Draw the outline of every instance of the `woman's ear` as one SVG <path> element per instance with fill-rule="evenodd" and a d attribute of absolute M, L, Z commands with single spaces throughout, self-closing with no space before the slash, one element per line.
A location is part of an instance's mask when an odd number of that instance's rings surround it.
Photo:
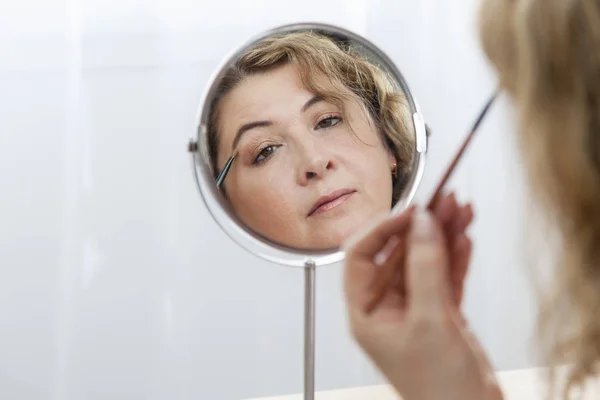
<path fill-rule="evenodd" d="M 397 165 L 397 159 L 395 155 L 392 151 L 392 150 L 388 148 L 387 151 L 388 159 L 388 163 L 390 166 L 395 165 Z"/>

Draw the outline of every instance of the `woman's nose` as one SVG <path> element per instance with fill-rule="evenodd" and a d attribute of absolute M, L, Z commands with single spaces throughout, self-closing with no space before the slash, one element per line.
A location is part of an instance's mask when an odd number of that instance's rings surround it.
<path fill-rule="evenodd" d="M 328 170 L 332 168 L 332 164 L 331 160 L 326 162 L 314 163 L 314 164 L 313 168 L 308 169 L 305 173 L 306 179 L 309 180 L 324 176 Z"/>
<path fill-rule="evenodd" d="M 313 148 L 309 153 L 305 155 L 299 171 L 300 185 L 306 185 L 315 180 L 323 179 L 329 172 L 335 168 L 335 164 L 332 158 L 326 150 L 326 149 Z"/>

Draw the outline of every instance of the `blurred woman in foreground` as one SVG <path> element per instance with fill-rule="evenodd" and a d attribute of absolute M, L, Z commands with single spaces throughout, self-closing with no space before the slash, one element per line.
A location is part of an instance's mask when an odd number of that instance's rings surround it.
<path fill-rule="evenodd" d="M 518 136 L 530 183 L 537 205 L 560 235 L 560 252 L 551 290 L 541 301 L 539 333 L 550 366 L 570 364 L 564 392 L 565 398 L 598 374 L 600 355 L 600 0 L 484 0 L 481 7 L 480 34 L 484 51 L 498 72 L 501 86 L 513 102 L 520 125 Z M 456 261 L 452 257 L 443 220 L 436 214 L 412 210 L 382 222 L 371 231 L 347 244 L 345 286 L 350 322 L 355 338 L 405 400 L 440 399 L 501 399 L 502 395 L 494 379 L 494 373 L 479 345 L 464 323 L 455 294 L 463 281 L 453 279 Z M 408 250 L 402 286 L 390 291 L 373 313 L 364 312 L 365 303 L 371 296 L 369 283 L 377 274 L 374 257 L 392 235 L 406 235 Z"/>

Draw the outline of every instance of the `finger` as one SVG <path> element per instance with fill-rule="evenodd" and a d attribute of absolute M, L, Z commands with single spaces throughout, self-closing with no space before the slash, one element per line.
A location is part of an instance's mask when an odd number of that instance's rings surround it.
<path fill-rule="evenodd" d="M 407 210 L 402 215 L 398 215 L 387 219 L 364 234 L 362 238 L 357 238 L 355 244 L 346 244 L 348 249 L 345 259 L 343 277 L 344 292 L 348 305 L 360 312 L 364 312 L 365 306 L 373 298 L 373 283 L 381 273 L 386 274 L 394 271 L 387 271 L 383 265 L 377 265 L 377 253 L 380 253 L 394 237 L 394 235 L 390 236 L 385 244 L 381 246 L 374 242 L 370 236 L 377 236 L 376 230 L 380 230 L 379 235 L 385 235 L 391 231 L 397 230 L 401 231 L 407 231 L 409 226 L 410 221 L 409 216 L 413 211 Z M 388 279 L 384 277 L 382 284 Z M 371 251 L 365 251 L 371 247 Z"/>
<path fill-rule="evenodd" d="M 465 231 L 469 225 L 473 222 L 474 217 L 474 213 L 473 208 L 471 204 L 468 204 L 459 208 L 457 211 L 449 228 L 450 230 L 450 234 L 460 233 Z"/>
<path fill-rule="evenodd" d="M 404 262 L 405 243 L 400 243 L 405 239 L 398 236 L 393 236 L 379 253 L 377 253 L 373 261 L 377 265 L 379 270 L 376 272 L 375 277 L 368 290 L 371 296 L 370 300 L 366 304 L 364 312 L 368 314 L 374 310 L 392 287 L 397 278 L 399 268 Z"/>
<path fill-rule="evenodd" d="M 470 261 L 472 250 L 472 242 L 464 233 L 457 236 L 452 246 L 451 253 L 451 261 L 452 269 L 450 273 L 451 274 L 450 278 L 457 307 L 460 308 L 462 302 L 464 290 L 464 283 L 470 263 Z"/>
<path fill-rule="evenodd" d="M 411 207 L 402 213 L 383 220 L 363 234 L 354 237 L 346 243 L 345 247 L 347 254 L 346 259 L 373 259 L 378 252 L 385 246 L 393 235 L 401 235 L 406 233 L 410 225 L 411 218 L 414 213 L 414 207 Z"/>
<path fill-rule="evenodd" d="M 375 264 L 380 265 L 385 264 L 392 254 L 398 245 L 401 239 L 399 235 L 393 235 L 388 241 L 381 250 L 375 256 L 374 260 Z"/>
<path fill-rule="evenodd" d="M 451 279 L 456 306 L 460 308 L 462 301 L 464 290 L 464 282 L 469 266 L 472 249 L 472 244 L 470 240 L 465 234 L 466 229 L 473 219 L 473 212 L 470 204 L 460 208 L 451 224 L 451 227 L 446 230 L 446 234 L 448 239 L 448 244 L 451 250 Z"/>
<path fill-rule="evenodd" d="M 423 211 L 416 214 L 411 225 L 407 241 L 407 254 L 406 265 L 408 302 L 411 311 L 419 314 L 431 316 L 443 309 L 450 299 L 451 295 L 449 286 L 448 267 L 449 257 L 445 242 L 445 238 L 438 221 L 427 211 Z"/>
<path fill-rule="evenodd" d="M 425 208 L 430 211 L 433 212 L 439 205 L 439 203 L 445 201 L 443 200 L 449 196 L 445 195 L 443 191 L 440 192 L 436 192 L 432 197 L 427 204 Z"/>
<path fill-rule="evenodd" d="M 390 257 L 383 266 L 381 273 L 378 274 L 371 290 L 372 295 L 371 300 L 367 303 L 364 311 L 368 314 L 373 311 L 385 296 L 385 295 L 393 286 L 397 278 L 398 273 L 402 268 L 406 254 L 405 245 L 406 244 L 405 240 L 400 240 L 394 249 Z"/>
<path fill-rule="evenodd" d="M 393 291 L 398 294 L 399 298 L 406 299 L 406 248 L 405 250 L 405 257 L 402 263 L 397 267 L 392 288 Z"/>
<path fill-rule="evenodd" d="M 440 222 L 442 226 L 445 226 L 451 222 L 459 208 L 456 199 L 454 192 L 450 194 L 440 198 L 435 204 L 432 211 L 437 218 Z"/>

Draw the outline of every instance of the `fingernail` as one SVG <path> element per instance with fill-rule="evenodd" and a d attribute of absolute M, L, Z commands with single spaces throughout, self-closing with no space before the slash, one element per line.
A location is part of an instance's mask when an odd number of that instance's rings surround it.
<path fill-rule="evenodd" d="M 386 263 L 395 249 L 399 242 L 399 238 L 393 235 L 384 246 L 382 250 L 377 253 L 374 259 L 376 265 L 380 266 Z"/>
<path fill-rule="evenodd" d="M 378 253 L 377 253 L 374 259 L 375 264 L 379 266 L 383 265 L 387 260 L 388 258 L 386 254 L 382 252 Z"/>
<path fill-rule="evenodd" d="M 431 240 L 435 238 L 435 230 L 433 225 L 433 221 L 430 215 L 427 211 L 422 209 L 418 209 L 415 215 L 413 222 L 412 235 L 414 239 L 421 240 Z"/>

